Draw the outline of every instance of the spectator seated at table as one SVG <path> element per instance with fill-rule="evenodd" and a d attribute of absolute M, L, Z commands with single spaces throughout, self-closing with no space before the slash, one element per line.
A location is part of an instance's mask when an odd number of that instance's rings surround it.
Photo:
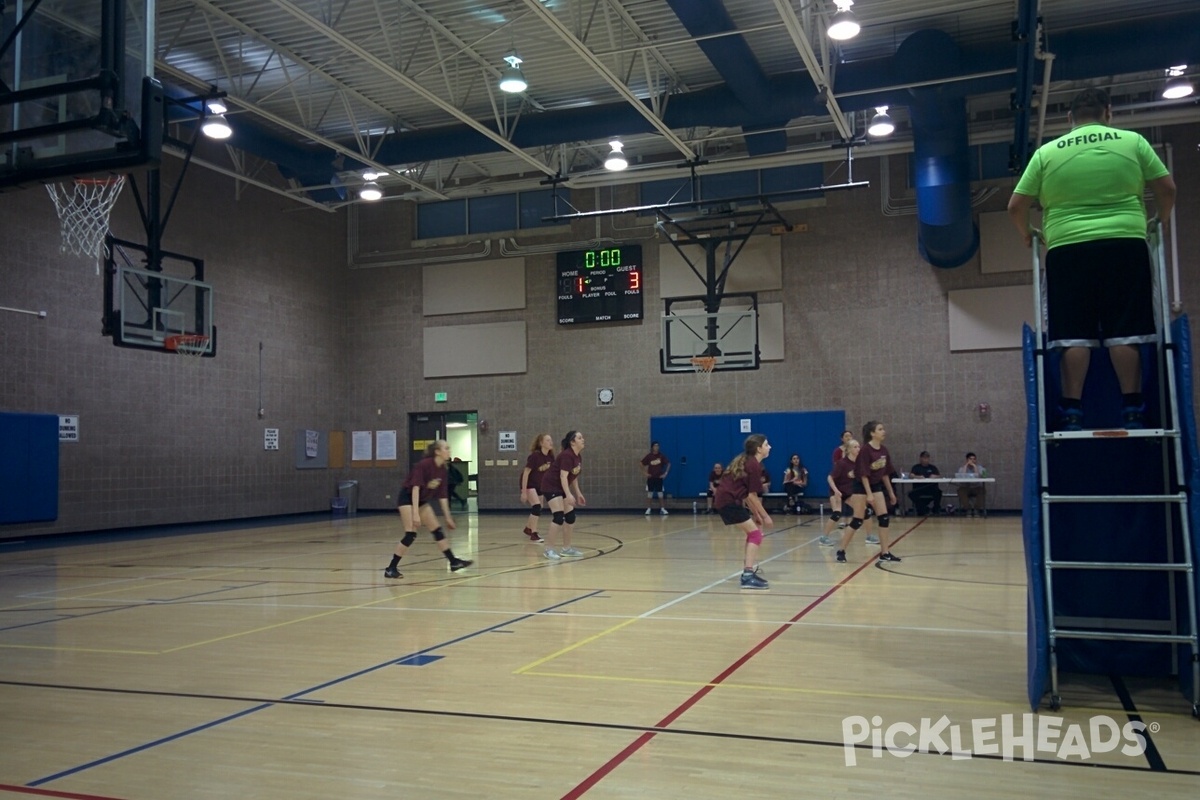
<path fill-rule="evenodd" d="M 981 516 L 986 508 L 986 485 L 982 483 L 967 483 L 959 485 L 958 494 L 960 512 L 972 517 L 976 517 L 977 511 Z M 986 477 L 986 469 L 978 463 L 975 452 L 966 452 L 966 462 L 956 471 L 955 478 L 970 479 L 982 478 Z"/>
<path fill-rule="evenodd" d="M 915 512 L 918 516 L 926 516 L 939 510 L 941 498 L 941 487 L 937 484 L 916 484 L 908 494 L 913 503 Z M 910 471 L 911 478 L 941 478 L 938 466 L 931 464 L 931 454 L 927 451 L 922 451 L 919 455 L 919 463 L 913 465 Z"/>

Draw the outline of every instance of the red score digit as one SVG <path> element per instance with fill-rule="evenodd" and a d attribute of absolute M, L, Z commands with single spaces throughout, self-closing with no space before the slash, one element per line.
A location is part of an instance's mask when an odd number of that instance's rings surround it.
<path fill-rule="evenodd" d="M 629 289 L 640 291 L 641 286 L 640 281 L 640 271 L 634 270 L 629 272 Z"/>

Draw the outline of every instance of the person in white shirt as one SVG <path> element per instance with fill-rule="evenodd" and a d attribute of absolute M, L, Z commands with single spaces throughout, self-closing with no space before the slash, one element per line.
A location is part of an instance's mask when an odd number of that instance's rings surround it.
<path fill-rule="evenodd" d="M 957 491 L 960 511 L 973 518 L 978 514 L 982 516 L 986 507 L 986 485 L 981 483 L 960 484 Z M 966 461 L 956 472 L 955 478 L 981 478 L 986 476 L 986 469 L 978 463 L 976 454 L 972 452 L 967 452 L 965 457 Z"/>

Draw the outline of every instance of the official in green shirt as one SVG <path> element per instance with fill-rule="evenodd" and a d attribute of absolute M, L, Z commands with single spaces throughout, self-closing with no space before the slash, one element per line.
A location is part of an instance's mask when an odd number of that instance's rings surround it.
<path fill-rule="evenodd" d="M 1043 210 L 1050 348 L 1062 348 L 1059 430 L 1082 430 L 1083 424 L 1081 397 L 1093 347 L 1107 347 L 1122 393 L 1122 421 L 1127 430 L 1144 427 L 1139 344 L 1157 341 L 1153 310 L 1151 265 L 1146 240 L 1147 216 L 1143 200 L 1144 187 L 1150 186 L 1160 220 L 1169 219 L 1177 189 L 1164 164 L 1141 134 L 1111 126 L 1113 108 L 1105 91 L 1093 88 L 1081 91 L 1072 101 L 1069 116 L 1072 131 L 1041 146 L 1032 157 L 1009 202 L 1008 214 L 1028 247 L 1036 232 L 1029 216 L 1036 200 Z"/>

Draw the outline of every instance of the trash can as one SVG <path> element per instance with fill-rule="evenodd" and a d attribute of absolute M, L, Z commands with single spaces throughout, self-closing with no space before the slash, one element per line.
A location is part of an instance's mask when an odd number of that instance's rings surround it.
<path fill-rule="evenodd" d="M 346 500 L 346 512 L 352 514 L 357 512 L 359 483 L 355 480 L 346 480 L 338 482 L 338 497 Z"/>

